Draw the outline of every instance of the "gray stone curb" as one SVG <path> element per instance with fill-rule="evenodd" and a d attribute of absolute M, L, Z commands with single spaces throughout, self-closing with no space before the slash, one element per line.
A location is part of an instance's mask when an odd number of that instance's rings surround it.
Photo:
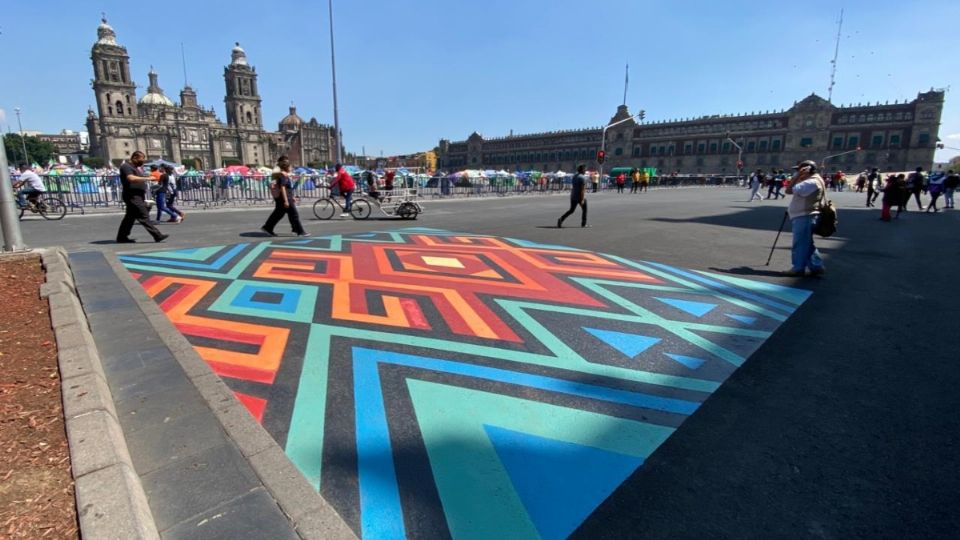
<path fill-rule="evenodd" d="M 112 253 L 103 254 L 120 281 L 128 290 L 161 338 L 215 414 L 226 432 L 249 462 L 261 481 L 284 513 L 294 525 L 300 537 L 306 539 L 358 539 L 352 530 L 288 459 L 280 446 L 235 398 L 231 390 L 197 353 L 192 346 Z"/>
<path fill-rule="evenodd" d="M 76 291 L 66 253 L 61 247 L 38 250 L 46 275 L 46 282 L 41 287 L 41 296 L 49 301 L 51 322 L 57 341 L 64 415 L 74 480 L 80 531 L 83 538 L 128 539 L 160 539 L 139 478 L 135 473 L 93 337 Z"/>

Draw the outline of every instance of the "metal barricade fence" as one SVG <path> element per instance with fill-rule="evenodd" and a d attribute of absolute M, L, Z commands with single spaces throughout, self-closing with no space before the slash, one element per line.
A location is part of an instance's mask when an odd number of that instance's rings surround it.
<path fill-rule="evenodd" d="M 184 176 L 177 177 L 177 204 L 205 208 L 224 205 L 243 206 L 272 203 L 269 176 Z M 471 182 L 463 179 L 437 178 L 416 182 L 397 179 L 412 188 L 417 188 L 423 198 L 454 198 L 548 194 L 569 191 L 572 174 L 562 178 L 520 179 Z M 49 192 L 62 198 L 70 210 L 83 212 L 83 208 L 122 207 L 121 187 L 118 175 L 40 175 Z M 686 187 L 739 187 L 742 179 L 735 176 L 705 175 L 689 176 L 661 176 L 650 178 L 649 188 Z M 297 197 L 310 200 L 329 196 L 331 192 L 328 186 L 331 176 L 294 176 L 294 192 Z M 600 190 L 616 190 L 614 179 L 609 178 L 599 183 Z M 363 184 L 357 183 L 357 191 L 363 191 Z M 592 191 L 592 184 L 588 182 L 587 190 Z M 625 190 L 629 192 L 629 182 Z"/>

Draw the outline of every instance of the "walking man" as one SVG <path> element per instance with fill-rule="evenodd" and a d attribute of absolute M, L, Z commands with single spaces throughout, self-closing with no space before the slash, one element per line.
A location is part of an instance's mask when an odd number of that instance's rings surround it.
<path fill-rule="evenodd" d="M 586 165 L 580 164 L 577 168 L 577 174 L 573 177 L 571 186 L 570 205 L 570 209 L 558 219 L 557 228 L 562 228 L 563 221 L 575 211 L 578 205 L 582 209 L 581 223 L 581 227 L 587 227 L 586 177 L 585 176 Z"/>
<path fill-rule="evenodd" d="M 760 188 L 761 180 L 763 174 L 761 169 L 759 169 L 750 177 L 750 184 L 751 194 L 749 202 L 751 202 L 756 199 L 757 200 L 762 200 L 762 197 L 758 193 Z"/>
<path fill-rule="evenodd" d="M 134 243 L 135 239 L 128 238 L 135 222 L 140 223 L 153 238 L 155 242 L 161 242 L 169 236 L 162 233 L 150 222 L 148 208 L 145 202 L 146 194 L 150 182 L 154 181 L 153 177 L 145 174 L 142 170 L 142 166 L 145 161 L 145 155 L 138 150 L 132 153 L 129 159 L 120 165 L 120 180 L 122 188 L 122 196 L 125 206 L 125 213 L 117 232 L 116 243 Z"/>
<path fill-rule="evenodd" d="M 954 208 L 954 195 L 955 191 L 960 184 L 960 176 L 952 170 L 948 170 L 947 177 L 944 182 L 945 198 L 945 207 L 952 209 Z"/>
<path fill-rule="evenodd" d="M 791 221 L 793 241 L 792 246 L 792 265 L 790 269 L 781 273 L 785 276 L 796 277 L 803 276 L 806 269 L 810 268 L 810 276 L 822 276 L 825 270 L 821 257 L 814 244 L 813 229 L 819 217 L 818 203 L 826 190 L 826 186 L 816 170 L 816 163 L 811 160 L 800 162 L 796 167 L 797 171 L 785 192 L 793 195 L 788 207 L 788 214 Z"/>
<path fill-rule="evenodd" d="M 288 156 L 281 156 L 278 160 L 279 171 L 273 173 L 271 190 L 275 203 L 275 208 L 266 221 L 261 230 L 270 236 L 277 236 L 273 229 L 285 214 L 288 218 L 294 234 L 305 237 L 310 236 L 304 229 L 299 219 L 299 215 L 294 201 L 293 184 L 289 177 L 290 165 Z"/>
<path fill-rule="evenodd" d="M 866 177 L 867 189 L 867 207 L 875 207 L 875 202 L 883 188 L 881 185 L 881 176 L 877 167 L 874 167 Z"/>
<path fill-rule="evenodd" d="M 924 187 L 924 182 L 923 167 L 917 167 L 914 173 L 911 173 L 907 180 L 908 187 L 917 202 L 920 211 L 926 210 L 921 201 L 921 193 Z M 909 194 L 908 196 L 908 202 L 909 200 Z"/>

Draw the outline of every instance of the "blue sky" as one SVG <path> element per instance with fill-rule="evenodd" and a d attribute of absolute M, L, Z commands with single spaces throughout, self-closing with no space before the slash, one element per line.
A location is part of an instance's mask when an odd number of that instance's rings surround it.
<path fill-rule="evenodd" d="M 334 0 L 334 12 L 340 121 L 348 151 L 390 155 L 430 149 L 442 138 L 463 139 L 473 131 L 494 136 L 603 125 L 623 100 L 624 64 L 631 64 L 627 103 L 632 111 L 647 110 L 647 121 L 786 108 L 813 91 L 826 97 L 840 6 L 845 12 L 834 98 L 836 104 L 914 99 L 920 90 L 950 87 L 939 133 L 945 144 L 960 148 L 959 58 L 955 35 L 946 33 L 960 17 L 960 3 L 955 0 L 806 2 L 733 1 L 415 0 Z M 184 42 L 189 82 L 198 92 L 200 101 L 223 118 L 224 72 L 234 41 L 240 41 L 257 70 L 266 127 L 273 130 L 293 101 L 302 117 L 333 124 L 327 1 L 168 0 L 163 2 L 20 0 L 6 4 L 0 28 L 0 47 L 7 51 L 5 84 L 0 85 L 0 130 L 17 129 L 13 107 L 22 108 L 24 130 L 82 129 L 87 106 L 92 104 L 90 50 L 102 10 L 131 56 L 131 72 L 144 93 L 151 64 L 160 73 L 160 86 L 175 101 L 184 82 L 179 43 Z M 956 151 L 940 151 L 938 161 L 960 154 Z"/>

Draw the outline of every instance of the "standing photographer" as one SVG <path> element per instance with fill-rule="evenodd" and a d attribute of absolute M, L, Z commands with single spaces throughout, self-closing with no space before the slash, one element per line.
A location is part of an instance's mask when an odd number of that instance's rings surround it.
<path fill-rule="evenodd" d="M 826 186 L 817 172 L 816 162 L 807 159 L 794 167 L 797 171 L 786 189 L 787 194 L 793 195 L 788 207 L 788 214 L 791 221 L 793 241 L 792 248 L 792 268 L 782 273 L 786 276 L 797 277 L 803 276 L 806 269 L 810 268 L 810 276 L 822 276 L 825 271 L 821 257 L 814 244 L 813 230 L 819 215 L 818 202 L 825 193 Z"/>

